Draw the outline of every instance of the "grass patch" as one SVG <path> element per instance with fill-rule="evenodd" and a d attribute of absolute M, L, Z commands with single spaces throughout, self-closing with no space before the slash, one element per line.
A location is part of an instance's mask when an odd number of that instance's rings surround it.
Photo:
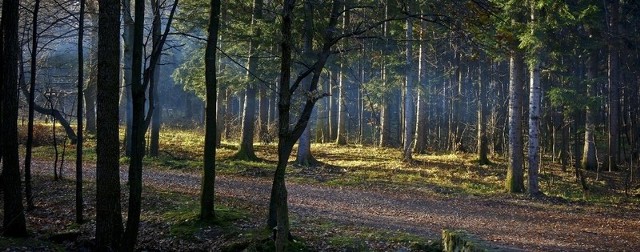
<path fill-rule="evenodd" d="M 492 196 L 505 194 L 504 183 L 506 172 L 506 160 L 498 155 L 490 157 L 491 164 L 479 165 L 476 154 L 456 153 L 443 153 L 415 154 L 415 164 L 407 164 L 401 161 L 402 150 L 359 145 L 338 146 L 332 143 L 312 144 L 312 152 L 318 163 L 309 168 L 291 167 L 286 171 L 290 180 L 302 183 L 320 183 L 333 186 L 410 188 L 441 195 L 465 195 Z M 596 175 L 592 172 L 585 172 L 590 190 L 586 195 L 576 180 L 572 171 L 562 172 L 559 164 L 552 163 L 548 157 L 543 157 L 540 178 L 540 188 L 548 196 L 561 198 L 571 201 L 585 201 L 600 204 L 616 204 L 620 202 L 630 202 L 640 204 L 640 197 L 627 197 L 621 181 L 622 173 L 613 173 L 601 172 L 599 181 L 595 180 Z M 160 133 L 160 153 L 158 157 L 145 157 L 144 162 L 145 167 L 193 172 L 200 172 L 203 166 L 202 152 L 204 144 L 204 129 L 165 128 Z M 251 161 L 237 160 L 232 157 L 238 152 L 238 142 L 222 142 L 216 153 L 218 174 L 260 177 L 270 177 L 275 169 L 277 157 L 277 145 L 256 143 L 254 147 L 258 160 Z M 88 138 L 84 145 L 84 159 L 90 162 L 95 161 L 95 138 Z M 41 159 L 53 160 L 53 148 L 49 145 L 34 148 L 34 156 Z M 74 160 L 75 146 L 68 145 L 66 158 L 71 164 Z M 630 195 L 639 195 L 638 186 L 630 186 Z M 289 162 L 295 161 L 296 149 L 295 146 Z M 128 164 L 128 158 L 124 157 L 120 160 L 122 165 Z M 121 140 L 124 139 L 124 128 L 120 128 Z M 120 150 L 124 155 L 124 147 Z"/>
<path fill-rule="evenodd" d="M 432 239 L 415 235 L 400 231 L 385 230 L 353 225 L 338 224 L 324 219 L 316 218 L 310 218 L 305 221 L 305 226 L 302 232 L 306 232 L 312 234 L 309 239 L 316 239 L 325 244 L 327 250 L 352 251 L 442 251 L 439 239 Z"/>

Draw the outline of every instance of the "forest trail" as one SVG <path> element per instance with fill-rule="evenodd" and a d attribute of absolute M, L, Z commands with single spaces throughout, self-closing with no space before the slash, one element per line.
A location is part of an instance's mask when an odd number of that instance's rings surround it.
<path fill-rule="evenodd" d="M 368 227 L 394 231 L 401 231 L 429 238 L 436 238 L 444 228 L 465 230 L 501 250 L 549 251 L 640 251 L 640 209 L 627 206 L 606 207 L 589 204 L 544 201 L 518 197 L 502 196 L 486 197 L 457 195 L 451 196 L 434 195 L 416 190 L 384 189 L 363 189 L 288 182 L 289 207 L 293 217 L 303 226 L 306 219 L 321 218 L 348 225 Z M 216 197 L 232 197 L 254 204 L 259 208 L 267 209 L 272 177 L 251 177 L 220 175 L 216 179 Z M 179 171 L 146 169 L 142 172 L 144 185 L 160 189 L 197 195 L 200 190 L 201 179 L 199 174 Z M 88 164 L 85 168 L 85 180 L 95 180 L 95 166 Z M 126 182 L 127 174 L 126 167 L 121 167 L 121 179 Z M 295 221 L 291 228 L 295 234 Z"/>
<path fill-rule="evenodd" d="M 288 183 L 290 211 L 304 223 L 304 218 L 323 218 L 346 224 L 401 231 L 429 237 L 437 237 L 443 228 L 463 229 L 492 244 L 507 250 L 551 250 L 576 251 L 617 250 L 636 251 L 640 250 L 640 213 L 639 209 L 617 208 L 610 208 L 564 203 L 552 203 L 521 198 L 498 198 L 492 199 L 468 196 L 441 197 L 415 191 L 375 190 L 366 190 L 354 188 L 335 187 L 313 184 Z M 216 196 L 231 197 L 246 200 L 260 206 L 267 208 L 271 185 L 271 177 L 258 178 L 231 176 L 218 176 L 216 180 Z M 144 183 L 148 186 L 153 186 L 194 193 L 200 190 L 200 175 L 173 171 L 163 171 L 145 170 L 144 175 Z"/>

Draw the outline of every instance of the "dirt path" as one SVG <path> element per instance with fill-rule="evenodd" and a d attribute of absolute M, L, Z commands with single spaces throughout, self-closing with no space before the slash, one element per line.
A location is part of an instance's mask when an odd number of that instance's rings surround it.
<path fill-rule="evenodd" d="M 368 190 L 288 183 L 290 211 L 301 217 L 321 217 L 342 223 L 346 223 L 390 230 L 396 230 L 433 237 L 440 233 L 442 228 L 463 229 L 501 248 L 509 250 L 567 250 L 574 251 L 617 250 L 640 251 L 640 209 L 608 208 L 570 204 L 553 204 L 544 202 L 511 198 L 488 199 L 475 197 L 456 197 L 450 198 L 436 197 L 415 191 L 409 192 Z M 271 183 L 270 178 L 255 178 L 228 176 L 218 176 L 216 183 L 216 194 L 223 196 L 240 198 L 267 207 Z M 144 175 L 145 184 L 151 186 L 169 186 L 178 190 L 190 191 L 199 190 L 200 180 L 198 175 L 175 172 L 146 171 Z"/>
<path fill-rule="evenodd" d="M 596 206 L 564 203 L 554 204 L 537 200 L 501 197 L 491 199 L 470 196 L 440 197 L 417 191 L 379 190 L 371 190 L 288 183 L 290 211 L 302 219 L 309 217 L 319 217 L 342 223 L 391 230 L 396 230 L 429 237 L 436 237 L 443 228 L 463 229 L 499 248 L 507 250 L 546 251 L 640 251 L 640 208 L 614 207 L 605 208 Z M 216 182 L 216 195 L 237 198 L 262 206 L 267 207 L 271 183 L 270 178 L 257 178 L 230 176 L 218 176 Z M 148 169 L 144 171 L 144 185 L 192 193 L 197 193 L 200 188 L 200 175 L 173 171 L 153 171 Z M 86 173 L 86 177 L 93 179 L 94 168 L 89 168 Z M 123 170 L 121 174 L 122 180 L 126 179 L 127 173 Z"/>

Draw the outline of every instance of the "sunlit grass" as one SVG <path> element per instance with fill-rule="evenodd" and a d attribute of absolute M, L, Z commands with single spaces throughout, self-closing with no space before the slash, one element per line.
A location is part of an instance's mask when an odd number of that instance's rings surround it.
<path fill-rule="evenodd" d="M 414 155 L 415 162 L 410 164 L 401 161 L 401 149 L 356 145 L 339 146 L 332 143 L 312 144 L 312 153 L 318 162 L 315 167 L 305 168 L 293 166 L 287 170 L 289 178 L 300 183 L 320 183 L 333 186 L 380 187 L 389 188 L 408 188 L 438 195 L 469 195 L 486 196 L 506 194 L 504 190 L 504 182 L 506 174 L 506 162 L 502 156 L 490 156 L 491 165 L 478 165 L 476 154 L 462 153 L 431 153 Z M 586 178 L 590 189 L 586 194 L 575 180 L 574 173 L 571 168 L 563 172 L 558 164 L 554 164 L 545 158 L 542 164 L 540 176 L 540 188 L 546 195 L 573 201 L 588 201 L 604 204 L 617 204 L 621 202 L 638 202 L 637 197 L 626 197 L 620 186 L 614 186 L 604 180 L 595 181 L 595 175 Z M 181 170 L 188 172 L 199 172 L 203 166 L 204 129 L 185 129 L 164 127 L 160 135 L 160 151 L 157 157 L 145 156 L 144 163 L 146 168 Z M 257 143 L 253 146 L 259 159 L 255 161 L 236 160 L 232 157 L 238 150 L 238 142 L 223 141 L 216 151 L 217 173 L 247 176 L 270 177 L 275 169 L 277 157 L 277 143 L 265 144 Z M 84 159 L 88 162 L 95 162 L 95 138 L 90 135 L 84 145 Z M 34 148 L 34 156 L 47 160 L 53 160 L 53 148 L 49 145 Z M 75 146 L 68 143 L 66 158 L 71 165 L 75 157 Z M 124 155 L 124 146 L 121 146 L 121 164 L 126 165 L 129 161 Z M 295 161 L 296 146 L 289 160 Z M 120 128 L 120 138 L 124 140 L 124 129 Z M 630 191 L 632 195 L 640 192 Z"/>

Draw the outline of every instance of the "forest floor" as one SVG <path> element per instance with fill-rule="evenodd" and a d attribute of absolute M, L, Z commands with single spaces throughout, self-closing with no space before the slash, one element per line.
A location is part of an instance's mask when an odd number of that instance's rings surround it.
<path fill-rule="evenodd" d="M 570 171 L 563 172 L 559 166 L 548 162 L 541 175 L 541 188 L 547 195 L 533 198 L 525 195 L 510 195 L 501 190 L 505 167 L 499 157 L 493 157 L 494 164 L 479 166 L 470 154 L 442 154 L 416 155 L 416 162 L 409 165 L 395 160 L 401 155 L 398 150 L 358 146 L 338 147 L 332 144 L 319 144 L 312 147 L 318 162 L 312 167 L 289 166 L 287 174 L 292 233 L 296 240 L 296 248 L 314 251 L 431 251 L 439 249 L 438 241 L 442 229 L 464 230 L 491 249 L 510 251 L 640 251 L 640 203 L 637 182 L 623 187 L 618 173 L 600 173 L 596 181 L 596 173 L 587 173 L 590 190 L 587 194 L 581 191 Z M 141 251 L 211 251 L 264 250 L 263 245 L 269 243 L 271 232 L 264 228 L 274 166 L 275 145 L 256 145 L 259 160 L 241 161 L 232 158 L 235 148 L 233 144 L 225 144 L 218 151 L 216 190 L 216 211 L 219 219 L 213 223 L 204 223 L 197 220 L 201 174 L 185 139 L 181 139 L 183 144 L 171 147 L 170 140 L 162 157 L 145 159 L 142 223 L 138 246 Z M 36 149 L 34 188 L 36 209 L 27 213 L 31 239 L 0 239 L 0 247 L 10 251 L 48 250 L 78 250 L 91 247 L 95 228 L 95 166 L 91 160 L 85 162 L 85 202 L 87 223 L 74 224 L 74 185 L 71 168 L 65 170 L 66 180 L 52 181 L 52 160 L 44 154 L 51 150 Z M 121 168 L 123 213 L 126 213 L 126 157 Z M 68 157 L 67 167 L 72 167 L 73 159 Z"/>

